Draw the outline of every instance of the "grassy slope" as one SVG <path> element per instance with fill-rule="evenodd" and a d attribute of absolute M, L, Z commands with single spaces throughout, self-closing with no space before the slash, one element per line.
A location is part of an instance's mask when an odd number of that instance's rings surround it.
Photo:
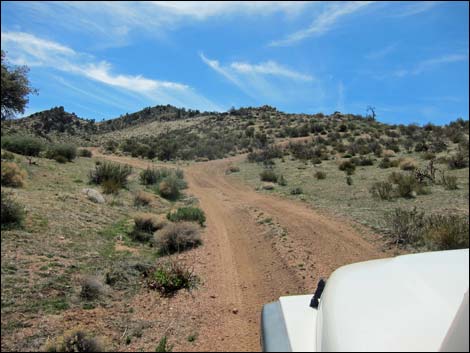
<path fill-rule="evenodd" d="M 121 337 L 124 330 L 140 327 L 148 322 L 134 316 L 132 307 L 128 304 L 134 296 L 147 291 L 138 284 L 138 277 L 133 285 L 125 285 L 122 290 L 107 288 L 106 295 L 93 302 L 86 302 L 79 298 L 80 280 L 84 275 L 96 275 L 102 278 L 106 272 L 121 265 L 138 262 L 153 262 L 156 258 L 155 249 L 133 242 L 126 236 L 132 225 L 132 215 L 138 211 L 133 204 L 133 192 L 143 188 L 137 181 L 137 173 L 131 176 L 128 190 L 123 190 L 116 196 L 106 196 L 106 203 L 99 205 L 88 200 L 80 191 L 86 187 L 94 187 L 87 184 L 88 174 L 95 164 L 93 159 L 79 158 L 74 163 L 61 164 L 45 159 L 37 159 L 38 165 L 28 165 L 24 157 L 17 156 L 17 163 L 28 172 L 27 185 L 21 189 L 1 188 L 12 192 L 21 204 L 26 205 L 27 215 L 25 229 L 2 231 L 1 248 L 2 304 L 1 308 L 2 336 L 2 350 L 40 350 L 48 337 L 52 338 L 77 324 L 81 324 L 109 338 L 110 347 L 115 349 L 124 343 L 125 337 Z M 142 211 L 164 214 L 175 205 L 157 197 L 155 205 Z M 139 337 L 132 337 L 135 349 L 139 349 Z"/>

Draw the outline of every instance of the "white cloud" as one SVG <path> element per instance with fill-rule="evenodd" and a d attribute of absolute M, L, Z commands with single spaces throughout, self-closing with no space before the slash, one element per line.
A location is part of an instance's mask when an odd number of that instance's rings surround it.
<path fill-rule="evenodd" d="M 374 60 L 381 59 L 385 57 L 389 54 L 393 52 L 397 49 L 397 43 L 393 43 L 383 48 L 373 51 L 370 52 L 365 55 L 365 58 L 369 60 Z"/>
<path fill-rule="evenodd" d="M 392 16 L 396 17 L 406 17 L 415 15 L 428 11 L 441 4 L 443 2 L 439 1 L 417 1 L 419 2 L 415 2 L 408 4 L 401 10 L 397 12 Z"/>
<path fill-rule="evenodd" d="M 141 33 L 146 35 L 160 38 L 165 36 L 168 32 L 179 27 L 191 25 L 197 22 L 229 18 L 237 16 L 267 16 L 279 13 L 285 16 L 294 16 L 300 13 L 306 7 L 311 6 L 312 2 L 290 1 L 265 1 L 244 2 L 202 1 L 198 2 L 160 1 L 72 1 L 41 2 L 19 1 L 14 4 L 20 9 L 25 18 L 33 18 L 34 22 L 48 28 L 52 22 L 56 28 L 60 28 L 70 32 L 79 32 L 87 37 L 94 46 L 104 47 L 126 45 L 134 33 Z"/>
<path fill-rule="evenodd" d="M 411 75 L 418 75 L 426 71 L 429 71 L 444 65 L 457 62 L 468 61 L 468 54 L 450 54 L 425 60 L 420 62 L 410 69 L 399 69 L 393 72 L 393 76 L 399 77 L 403 77 Z"/>
<path fill-rule="evenodd" d="M 306 81 L 312 81 L 313 77 L 310 75 L 300 73 L 285 67 L 273 61 L 268 61 L 263 63 L 253 65 L 248 63 L 242 62 L 237 62 L 231 63 L 230 67 L 236 71 L 240 73 L 247 74 L 257 74 L 270 75 L 284 77 L 295 80 Z"/>
<path fill-rule="evenodd" d="M 315 91 L 314 98 L 320 98 L 323 96 L 320 83 L 308 74 L 298 72 L 286 67 L 271 60 L 258 64 L 252 64 L 245 62 L 235 62 L 225 65 L 221 65 L 218 60 L 209 59 L 203 53 L 199 53 L 202 61 L 213 70 L 228 80 L 235 85 L 243 92 L 258 102 L 265 104 L 266 101 L 279 103 L 295 100 Z"/>
<path fill-rule="evenodd" d="M 74 73 L 112 87 L 118 88 L 124 91 L 138 93 L 154 103 L 171 104 L 201 109 L 216 110 L 222 110 L 203 96 L 198 94 L 189 86 L 181 83 L 152 79 L 139 75 L 129 75 L 113 73 L 112 65 L 105 61 L 96 62 L 91 56 L 77 52 L 72 49 L 55 42 L 40 38 L 30 34 L 21 32 L 1 32 L 2 48 L 7 49 L 10 61 L 15 64 L 25 64 L 29 66 L 40 66 L 47 67 L 70 73 Z"/>
<path fill-rule="evenodd" d="M 331 30 L 340 19 L 348 15 L 352 14 L 373 3 L 373 1 L 352 1 L 348 2 L 341 2 L 332 4 L 316 18 L 308 28 L 298 31 L 289 35 L 283 39 L 270 42 L 270 46 L 287 46 L 303 40 L 310 37 L 319 36 Z"/>

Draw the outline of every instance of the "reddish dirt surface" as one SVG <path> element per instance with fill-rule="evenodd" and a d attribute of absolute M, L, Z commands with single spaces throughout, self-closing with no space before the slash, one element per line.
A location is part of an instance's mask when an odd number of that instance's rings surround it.
<path fill-rule="evenodd" d="M 203 285 L 190 296 L 186 294 L 174 298 L 174 305 L 180 313 L 175 320 L 188 319 L 180 322 L 183 326 L 192 320 L 198 331 L 198 339 L 194 342 L 181 341 L 175 346 L 175 350 L 222 351 L 260 351 L 260 313 L 263 305 L 285 295 L 312 293 L 319 278 L 326 278 L 338 267 L 349 263 L 390 256 L 382 250 L 383 245 L 378 237 L 366 231 L 361 233 L 348 221 L 320 213 L 304 203 L 259 193 L 224 173 L 234 161 L 245 157 L 239 156 L 227 159 L 193 164 L 185 169 L 185 175 L 189 185 L 187 192 L 198 198 L 207 218 L 207 225 L 203 235 L 204 245 L 184 257 L 193 261 L 196 272 L 203 280 Z M 150 164 L 146 161 L 111 155 L 101 155 L 96 149 L 94 155 L 144 169 Z"/>

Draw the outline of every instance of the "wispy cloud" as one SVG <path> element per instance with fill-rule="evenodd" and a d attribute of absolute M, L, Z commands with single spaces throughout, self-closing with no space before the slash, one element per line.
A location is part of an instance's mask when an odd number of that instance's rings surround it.
<path fill-rule="evenodd" d="M 392 76 L 399 77 L 403 77 L 411 75 L 418 75 L 424 72 L 432 70 L 440 67 L 443 65 L 464 61 L 468 61 L 468 54 L 449 54 L 441 56 L 424 60 L 418 63 L 414 67 L 407 69 L 398 69 L 392 72 Z"/>
<path fill-rule="evenodd" d="M 320 36 L 331 30 L 340 19 L 348 15 L 350 15 L 373 3 L 373 1 L 352 1 L 348 2 L 341 2 L 332 4 L 317 16 L 309 27 L 291 34 L 283 39 L 270 42 L 270 46 L 284 46 L 291 45 L 310 37 Z"/>
<path fill-rule="evenodd" d="M 381 59 L 385 57 L 389 54 L 393 52 L 397 49 L 398 45 L 397 43 L 393 43 L 383 48 L 376 50 L 370 52 L 365 55 L 365 58 L 369 60 L 374 60 Z"/>
<path fill-rule="evenodd" d="M 26 64 L 30 66 L 41 66 L 53 68 L 65 72 L 77 74 L 102 84 L 144 96 L 149 100 L 155 103 L 170 104 L 181 106 L 196 107 L 200 109 L 221 110 L 216 105 L 197 93 L 189 86 L 185 84 L 148 78 L 141 75 L 130 75 L 114 73 L 112 65 L 105 61 L 98 62 L 89 55 L 77 52 L 70 48 L 55 42 L 22 32 L 1 32 L 1 38 L 2 46 L 9 51 L 9 60 L 15 64 Z"/>
<path fill-rule="evenodd" d="M 42 28 L 46 28 L 52 23 L 57 27 L 71 33 L 76 31 L 85 36 L 96 46 L 122 46 L 129 43 L 133 35 L 143 34 L 154 37 L 161 38 L 174 29 L 205 21 L 232 18 L 239 16 L 267 16 L 275 14 L 282 14 L 286 16 L 292 16 L 301 13 L 303 9 L 312 5 L 308 2 L 298 1 L 291 2 L 287 1 L 255 1 L 251 2 L 223 1 L 103 1 L 88 2 L 84 1 L 69 1 L 37 2 L 24 1 L 15 3 L 24 17 L 34 19 L 34 23 L 41 24 Z"/>
<path fill-rule="evenodd" d="M 306 87 L 315 91 L 318 97 L 322 96 L 321 87 L 320 83 L 310 74 L 299 72 L 271 60 L 257 64 L 253 64 L 246 62 L 234 62 L 223 65 L 217 60 L 210 59 L 200 52 L 201 60 L 213 70 L 235 85 L 244 93 L 257 101 L 267 100 L 271 102 L 276 100 L 283 101 L 295 99 L 295 95 L 301 96 L 307 91 Z"/>
<path fill-rule="evenodd" d="M 418 1 L 416 2 L 411 2 L 401 9 L 393 14 L 394 17 L 405 17 L 412 16 L 426 12 L 434 8 L 442 3 L 442 1 Z"/>

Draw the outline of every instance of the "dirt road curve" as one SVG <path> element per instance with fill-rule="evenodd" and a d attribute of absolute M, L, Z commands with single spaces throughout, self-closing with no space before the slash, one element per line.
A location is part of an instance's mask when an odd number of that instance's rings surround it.
<path fill-rule="evenodd" d="M 312 293 L 319 278 L 326 277 L 337 268 L 345 264 L 386 256 L 380 249 L 381 245 L 373 235 L 367 236 L 367 240 L 345 221 L 320 214 L 303 203 L 259 193 L 224 173 L 239 156 L 222 160 L 194 164 L 185 170 L 189 186 L 188 192 L 198 198 L 207 218 L 207 225 L 204 235 L 205 252 L 199 252 L 200 260 L 205 266 L 200 269 L 204 284 L 198 296 L 213 298 L 199 302 L 194 308 L 200 317 L 199 343 L 185 348 L 198 350 L 247 351 L 259 350 L 259 318 L 262 305 L 284 295 Z M 102 156 L 118 162 L 122 162 L 145 168 L 148 162 L 131 158 L 111 156 Z"/>

